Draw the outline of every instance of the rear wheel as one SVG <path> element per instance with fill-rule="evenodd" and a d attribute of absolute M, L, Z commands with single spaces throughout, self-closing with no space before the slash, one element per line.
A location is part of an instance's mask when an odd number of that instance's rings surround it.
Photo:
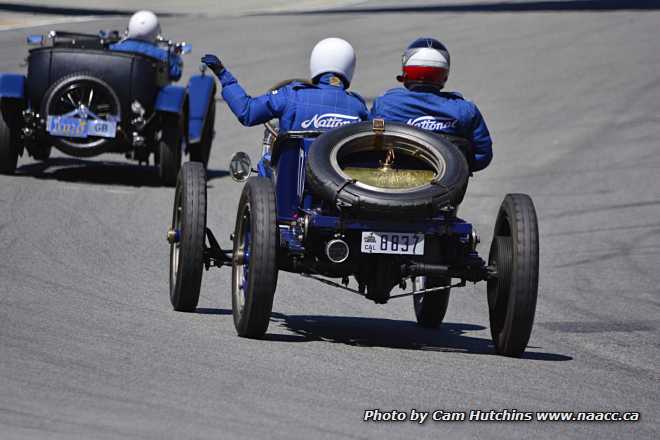
<path fill-rule="evenodd" d="M 238 209 L 234 237 L 234 259 L 232 273 L 232 305 L 234 321 L 238 335 L 243 337 L 258 338 L 263 336 L 268 327 L 278 275 L 277 256 L 277 233 L 275 193 L 272 181 L 263 177 L 253 177 L 248 179 L 241 196 Z"/>
<path fill-rule="evenodd" d="M 158 145 L 159 152 L 158 157 L 158 173 L 162 184 L 168 186 L 174 186 L 177 181 L 177 176 L 181 167 L 183 134 L 183 116 L 176 114 L 164 114 L 161 138 Z"/>
<path fill-rule="evenodd" d="M 17 134 L 5 120 L 6 116 L 2 113 L 0 113 L 0 174 L 14 174 L 17 164 L 17 160 L 19 155 L 18 140 Z"/>
<path fill-rule="evenodd" d="M 49 145 L 45 146 L 41 146 L 33 152 L 33 156 L 36 160 L 43 161 L 47 161 L 50 157 L 52 149 L 53 148 Z"/>
<path fill-rule="evenodd" d="M 95 119 L 119 123 L 121 119 L 121 105 L 117 95 L 108 83 L 86 72 L 80 72 L 64 76 L 52 84 L 45 93 L 41 108 L 41 113 L 46 120 L 49 116 L 65 116 L 85 120 Z M 97 155 L 105 152 L 109 143 L 115 140 L 110 138 L 90 136 L 85 138 L 67 137 L 52 137 L 52 140 L 60 150 L 67 154 L 78 157 L 87 157 Z M 50 152 L 48 148 L 38 159 L 46 158 Z"/>
<path fill-rule="evenodd" d="M 498 215 L 489 257 L 489 265 L 496 267 L 497 277 L 488 281 L 488 299 L 491 333 L 497 353 L 509 356 L 520 356 L 525 350 L 532 330 L 537 298 L 539 262 L 539 247 L 537 217 L 533 203 L 530 197 L 524 194 L 508 194 L 502 203 Z"/>
<path fill-rule="evenodd" d="M 167 236 L 170 243 L 170 297 L 173 308 L 178 311 L 194 311 L 197 307 L 202 279 L 204 242 L 206 228 L 207 198 L 205 169 L 199 163 L 187 162 L 181 169 L 176 188 L 172 224 Z"/>

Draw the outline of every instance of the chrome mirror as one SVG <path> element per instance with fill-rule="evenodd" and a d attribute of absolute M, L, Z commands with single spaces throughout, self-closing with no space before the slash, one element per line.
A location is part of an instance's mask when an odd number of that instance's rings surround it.
<path fill-rule="evenodd" d="M 237 152 L 231 157 L 229 166 L 230 174 L 233 180 L 237 182 L 242 182 L 248 179 L 252 173 L 252 167 L 251 160 L 248 154 L 244 152 Z"/>

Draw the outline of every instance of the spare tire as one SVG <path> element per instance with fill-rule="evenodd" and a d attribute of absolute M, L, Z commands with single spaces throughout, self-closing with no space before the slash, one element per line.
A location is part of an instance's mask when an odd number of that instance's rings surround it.
<path fill-rule="evenodd" d="M 469 175 L 469 169 L 465 157 L 455 145 L 433 133 L 400 123 L 387 123 L 379 127 L 377 123 L 362 122 L 349 125 L 326 132 L 314 141 L 309 150 L 306 171 L 308 185 L 314 194 L 335 205 L 341 210 L 360 217 L 369 218 L 392 216 L 399 218 L 433 217 L 441 208 L 458 206 L 463 199 Z"/>

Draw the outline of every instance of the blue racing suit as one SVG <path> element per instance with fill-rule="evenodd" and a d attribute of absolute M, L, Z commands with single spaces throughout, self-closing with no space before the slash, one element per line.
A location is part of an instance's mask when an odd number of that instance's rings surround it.
<path fill-rule="evenodd" d="M 470 162 L 471 171 L 478 171 L 486 168 L 492 159 L 492 143 L 488 129 L 480 112 L 476 105 L 470 101 L 464 99 L 458 92 L 444 92 L 430 88 L 410 90 L 406 88 L 393 88 L 375 100 L 370 113 L 370 119 L 378 118 L 404 123 L 435 132 L 458 136 L 468 139 L 472 143 L 474 150 L 474 158 Z"/>
<path fill-rule="evenodd" d="M 229 71 L 225 69 L 218 75 L 222 86 L 222 96 L 241 124 L 251 126 L 266 122 L 275 118 L 279 118 L 279 128 L 282 133 L 291 130 L 327 130 L 344 125 L 368 119 L 368 110 L 362 98 L 357 94 L 346 91 L 344 83 L 332 73 L 322 74 L 317 84 L 294 82 L 283 87 L 254 98 L 248 95 Z"/>
<path fill-rule="evenodd" d="M 169 67 L 169 76 L 172 81 L 177 81 L 181 78 L 183 64 L 180 56 L 171 54 L 166 50 L 152 43 L 146 41 L 131 39 L 126 39 L 109 46 L 110 50 L 132 53 L 138 53 L 152 57 L 168 63 Z"/>
<path fill-rule="evenodd" d="M 250 97 L 226 68 L 217 74 L 223 87 L 222 95 L 231 110 L 243 125 L 252 126 L 278 118 L 280 133 L 295 130 L 317 130 L 324 131 L 368 119 L 368 110 L 363 100 L 359 95 L 346 91 L 346 87 L 340 78 L 331 73 L 323 74 L 316 84 L 293 82 L 275 90 L 254 98 Z M 279 160 L 278 165 L 279 175 L 288 175 L 289 178 L 277 179 L 277 191 L 282 197 L 277 197 L 278 215 L 291 218 L 303 197 L 307 200 L 304 204 L 311 205 L 311 195 L 304 196 L 304 183 L 300 177 L 296 178 L 296 172 L 301 170 L 298 160 L 294 160 L 295 166 L 284 171 L 280 167 L 292 162 Z M 271 160 L 270 152 L 265 151 L 258 165 L 259 175 L 272 177 L 270 166 L 265 165 Z M 302 146 L 306 151 L 310 146 L 313 139 L 305 139 Z"/>

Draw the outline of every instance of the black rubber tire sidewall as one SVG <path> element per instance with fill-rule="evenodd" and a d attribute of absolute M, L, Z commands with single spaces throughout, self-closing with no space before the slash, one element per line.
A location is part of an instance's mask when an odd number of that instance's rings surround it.
<path fill-rule="evenodd" d="M 7 115 L 6 117 L 3 111 L 0 115 L 0 174 L 14 174 L 16 169 L 19 154 L 18 143 L 18 137 L 16 132 L 6 121 Z"/>
<path fill-rule="evenodd" d="M 413 305 L 417 322 L 421 327 L 428 328 L 438 328 L 442 323 L 447 311 L 450 297 L 450 289 L 447 290 L 420 295 L 413 296 Z M 441 279 L 427 278 L 426 288 L 437 287 L 449 284 L 449 279 Z"/>
<path fill-rule="evenodd" d="M 413 307 L 417 322 L 421 327 L 433 329 L 440 326 L 446 314 L 450 296 L 450 289 L 433 292 L 422 295 L 416 295 L 412 297 L 413 301 Z M 428 237 L 425 249 L 425 262 L 433 264 L 442 264 L 442 245 L 437 237 Z M 425 288 L 429 288 L 450 285 L 451 278 L 441 277 L 432 277 L 428 276 L 426 280 Z"/>
<path fill-rule="evenodd" d="M 179 199 L 182 207 L 181 220 L 179 260 L 175 282 L 170 284 L 170 299 L 174 310 L 189 312 L 196 310 L 199 298 L 203 269 L 203 262 L 204 242 L 206 229 L 207 201 L 206 175 L 203 167 L 198 163 L 188 162 L 182 167 L 176 187 L 172 227 L 174 227 L 174 219 Z M 169 259 L 173 258 L 171 250 Z"/>
<path fill-rule="evenodd" d="M 236 225 L 234 236 L 234 255 L 237 255 L 239 239 L 239 224 L 246 209 L 249 209 L 250 217 L 251 240 L 250 249 L 250 261 L 248 269 L 248 287 L 244 305 L 241 310 L 237 300 L 236 280 L 236 271 L 243 270 L 241 266 L 234 264 L 232 270 L 232 308 L 235 327 L 239 336 L 251 338 L 261 338 L 268 328 L 278 276 L 277 254 L 278 234 L 276 215 L 275 190 L 272 182 L 264 177 L 256 176 L 248 179 L 242 192 L 237 212 Z"/>
<path fill-rule="evenodd" d="M 534 206 L 530 197 L 524 194 L 508 194 L 503 201 L 498 214 L 488 264 L 496 264 L 499 277 L 505 280 L 493 279 L 488 281 L 489 312 L 491 323 L 491 333 L 496 350 L 499 354 L 518 357 L 523 353 L 529 340 L 532 330 L 538 293 L 539 253 L 538 223 Z M 497 264 L 498 254 L 501 250 L 502 238 L 510 240 L 510 262 L 506 264 L 510 269 Z M 495 310 L 493 298 L 505 295 L 506 307 Z M 494 324 L 500 321 L 500 325 Z"/>
<path fill-rule="evenodd" d="M 315 140 L 309 151 L 306 170 L 308 185 L 315 194 L 327 201 L 340 204 L 346 210 L 358 216 L 368 218 L 378 218 L 384 216 L 390 216 L 407 219 L 434 216 L 440 208 L 450 205 L 458 207 L 465 194 L 469 172 L 467 161 L 459 149 L 448 141 L 432 133 L 400 123 L 386 123 L 384 134 L 398 134 L 421 141 L 420 148 L 428 148 L 426 144 L 434 145 L 434 154 L 442 156 L 446 165 L 445 173 L 435 185 L 426 185 L 420 188 L 402 192 L 375 191 L 357 185 L 341 174 L 331 165 L 330 157 L 335 146 L 349 136 L 373 132 L 372 122 L 362 122 L 345 126 L 325 133 Z"/>
<path fill-rule="evenodd" d="M 158 144 L 159 151 L 158 166 L 158 173 L 161 183 L 166 186 L 175 186 L 178 174 L 181 168 L 182 154 L 183 123 L 183 116 L 178 114 L 173 114 L 165 113 L 161 115 L 162 121 L 162 133 L 161 138 Z"/>
<path fill-rule="evenodd" d="M 214 135 L 215 114 L 216 104 L 213 100 L 208 110 L 208 114 L 204 124 L 202 135 L 200 141 L 189 146 L 190 160 L 202 163 L 206 169 L 207 168 L 210 157 Z"/>

